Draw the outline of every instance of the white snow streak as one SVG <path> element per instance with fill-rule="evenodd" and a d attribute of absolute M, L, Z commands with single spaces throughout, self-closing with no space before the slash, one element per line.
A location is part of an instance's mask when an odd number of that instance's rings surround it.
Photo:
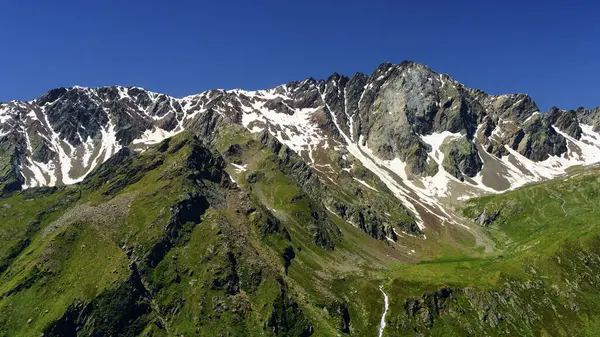
<path fill-rule="evenodd" d="M 233 163 L 230 164 L 236 168 L 236 173 L 239 173 L 247 171 L 247 167 L 246 166 L 248 165 L 240 165 Z"/>
<path fill-rule="evenodd" d="M 382 337 L 386 326 L 386 317 L 389 307 L 389 302 L 388 295 L 384 292 L 383 287 L 384 286 L 380 286 L 379 289 L 383 295 L 384 297 L 384 311 L 381 318 L 380 323 L 379 332 L 378 337 Z"/>
<path fill-rule="evenodd" d="M 379 191 L 364 181 L 356 178 L 354 176 L 353 178 L 354 180 L 360 183 L 370 189 L 376 192 L 377 192 Z"/>

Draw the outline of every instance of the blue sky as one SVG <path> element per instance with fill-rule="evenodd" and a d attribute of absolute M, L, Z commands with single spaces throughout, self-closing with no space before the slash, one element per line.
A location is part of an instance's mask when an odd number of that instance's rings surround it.
<path fill-rule="evenodd" d="M 447 73 L 466 85 L 497 94 L 521 92 L 530 94 L 544 111 L 554 105 L 564 108 L 600 106 L 600 28 L 596 17 L 600 6 L 591 1 L 568 2 L 486 1 L 233 1 L 71 0 L 55 1 L 7 0 L 0 3 L 0 101 L 34 99 L 55 86 L 73 86 L 136 85 L 155 91 L 181 96 L 215 88 L 259 89 L 309 77 L 325 78 L 335 71 L 349 75 L 358 71 L 370 73 L 382 62 L 400 63 L 403 59 L 421 62 L 442 73 Z"/>

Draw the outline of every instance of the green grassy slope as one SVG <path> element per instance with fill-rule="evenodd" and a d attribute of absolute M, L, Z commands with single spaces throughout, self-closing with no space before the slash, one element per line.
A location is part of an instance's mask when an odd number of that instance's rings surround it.
<path fill-rule="evenodd" d="M 598 273 L 600 266 L 600 220 L 597 210 L 600 200 L 600 172 L 594 169 L 573 173 L 568 177 L 525 187 L 505 194 L 470 200 L 466 203 L 463 213 L 467 219 L 485 219 L 485 231 L 495 242 L 498 251 L 488 257 L 453 256 L 411 264 L 399 264 L 388 272 L 387 290 L 393 297 L 389 317 L 390 325 L 387 334 L 391 336 L 420 334 L 427 335 L 520 335 L 551 336 L 598 335 L 599 320 L 596 313 L 600 308 L 600 277 Z"/>
<path fill-rule="evenodd" d="M 600 172 L 593 169 L 574 171 L 568 178 L 529 186 L 505 194 L 466 201 L 462 214 L 471 226 L 479 226 L 496 246 L 493 254 L 484 253 L 467 231 L 447 226 L 424 237 L 408 213 L 378 179 L 352 159 L 331 158 L 330 168 L 312 168 L 267 134 L 252 135 L 230 124 L 219 127 L 211 143 L 204 144 L 189 134 L 180 134 L 140 154 L 124 150 L 93 172 L 84 182 L 70 187 L 31 189 L 0 198 L 0 336 L 85 336 L 89 335 L 152 336 L 335 336 L 340 335 L 377 336 L 383 308 L 380 284 L 391 299 L 384 336 L 512 335 L 597 335 L 600 325 L 595 313 L 600 309 L 600 256 L 597 205 L 600 200 Z M 334 155 L 323 150 L 319 156 Z"/>

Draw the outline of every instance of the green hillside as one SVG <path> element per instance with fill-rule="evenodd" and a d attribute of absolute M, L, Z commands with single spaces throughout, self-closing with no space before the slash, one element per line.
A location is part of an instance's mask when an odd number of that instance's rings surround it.
<path fill-rule="evenodd" d="M 563 179 L 532 185 L 501 195 L 468 200 L 460 211 L 466 224 L 490 239 L 492 253 L 484 253 L 468 230 L 452 228 L 422 232 L 384 184 L 358 164 L 351 169 L 373 188 L 368 188 L 341 172 L 335 181 L 318 180 L 318 172 L 266 133 L 252 135 L 227 125 L 210 145 L 185 132 L 140 153 L 125 149 L 93 171 L 82 183 L 66 187 L 28 189 L 0 199 L 0 336 L 170 336 L 378 336 L 384 305 L 380 285 L 390 299 L 384 336 L 442 336 L 519 335 L 548 336 L 599 335 L 600 324 L 596 314 L 600 308 L 600 218 L 596 211 L 600 196 L 600 171 L 580 169 Z M 402 239 L 396 238 L 392 225 L 403 230 Z"/>

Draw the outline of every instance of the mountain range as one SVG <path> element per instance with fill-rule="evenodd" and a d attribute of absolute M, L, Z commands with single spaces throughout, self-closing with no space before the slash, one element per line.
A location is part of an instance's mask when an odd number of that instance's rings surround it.
<path fill-rule="evenodd" d="M 299 155 L 326 179 L 353 165 L 343 155 L 350 155 L 378 177 L 424 224 L 420 212 L 425 210 L 444 216 L 445 212 L 431 208 L 442 200 L 463 199 L 488 193 L 503 192 L 526 184 L 564 174 L 569 167 L 600 162 L 600 108 L 567 111 L 554 108 L 543 114 L 529 96 L 521 94 L 494 96 L 462 85 L 446 75 L 439 74 L 418 63 L 405 62 L 399 65 L 382 64 L 369 76 L 358 72 L 350 78 L 335 73 L 326 80 L 307 79 L 260 91 L 212 90 L 179 99 L 133 87 L 108 87 L 93 89 L 79 87 L 55 89 L 30 102 L 10 102 L 0 104 L 0 141 L 3 190 L 9 191 L 38 186 L 54 186 L 81 181 L 90 171 L 124 147 L 143 149 L 187 129 L 211 142 L 216 136 L 220 124 L 238 123 L 252 133 L 266 131 Z M 331 158 L 330 153 L 340 153 L 342 158 Z"/>
<path fill-rule="evenodd" d="M 592 335 L 600 329 L 594 310 L 600 307 L 599 280 L 598 218 L 594 216 L 600 185 L 596 165 L 600 160 L 600 108 L 540 112 L 535 102 L 526 94 L 492 95 L 463 85 L 416 62 L 382 63 L 372 74 L 332 75 L 326 80 L 304 79 L 264 90 L 211 90 L 179 99 L 136 87 L 57 88 L 29 102 L 11 101 L 0 105 L 0 336 L 221 335 L 319 335 L 569 335 L 574 329 Z"/>

